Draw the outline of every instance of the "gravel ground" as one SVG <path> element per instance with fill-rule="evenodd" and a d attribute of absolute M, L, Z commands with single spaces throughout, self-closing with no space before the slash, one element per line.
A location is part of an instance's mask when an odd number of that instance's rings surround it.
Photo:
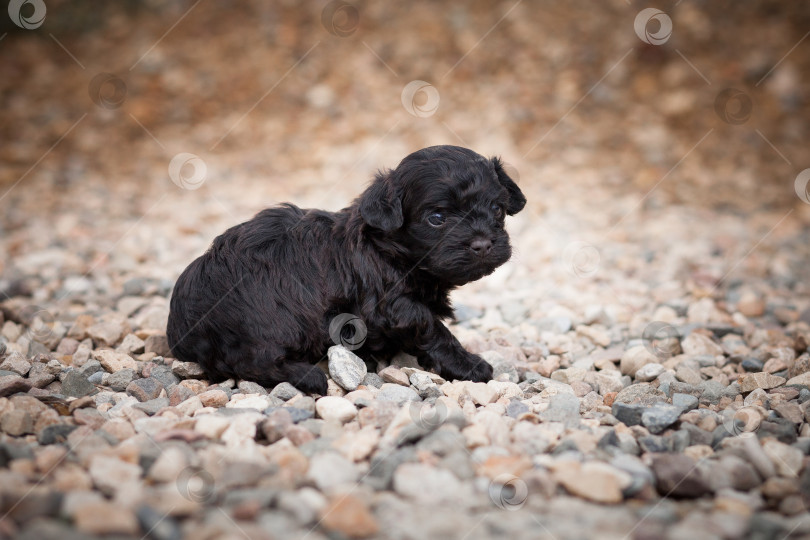
<path fill-rule="evenodd" d="M 6 117 L 0 126 L 0 360 L 0 536 L 31 539 L 115 538 L 324 538 L 461 539 L 494 538 L 810 538 L 810 205 L 794 189 L 808 135 L 808 42 L 796 47 L 810 19 L 796 2 L 778 17 L 762 2 L 735 10 L 686 2 L 665 6 L 676 31 L 663 46 L 641 43 L 631 24 L 643 5 L 485 5 L 437 13 L 430 3 L 403 7 L 359 6 L 360 27 L 343 38 L 325 31 L 320 3 L 264 9 L 239 2 L 227 15 L 210 5 L 156 3 L 156 13 L 111 14 L 83 35 L 55 16 L 66 4 L 52 1 L 42 29 L 0 37 L 0 57 L 12 76 L 0 81 Z M 219 232 L 277 201 L 336 209 L 358 194 L 377 167 L 392 166 L 412 149 L 439 143 L 463 144 L 485 154 L 499 153 L 514 168 L 529 201 L 525 211 L 507 220 L 516 256 L 495 274 L 454 292 L 457 319 L 449 327 L 465 346 L 493 364 L 497 378 L 487 384 L 444 380 L 419 368 L 407 354 L 373 366 L 336 345 L 321 365 L 330 375 L 329 396 L 303 395 L 287 384 L 268 389 L 243 380 L 210 385 L 197 366 L 172 359 L 165 336 L 169 294 L 175 277 Z M 441 94 L 439 110 L 422 118 L 401 101 L 403 86 L 417 78 L 433 81 Z M 715 110 L 723 89 L 737 87 L 756 104 L 752 114 Z M 95 76 L 119 72 L 127 90 L 121 104 L 92 90 Z M 187 151 L 203 181 L 169 167 L 174 157 Z M 183 16 L 161 44 L 149 47 Z M 209 41 L 199 29 L 220 28 Z"/>

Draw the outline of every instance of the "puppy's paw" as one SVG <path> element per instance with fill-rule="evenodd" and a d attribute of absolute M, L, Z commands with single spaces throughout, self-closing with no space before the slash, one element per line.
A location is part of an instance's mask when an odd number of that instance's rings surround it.
<path fill-rule="evenodd" d="M 493 378 L 493 367 L 485 360 L 477 355 L 471 354 L 471 372 L 468 380 L 475 382 L 487 382 Z"/>
<path fill-rule="evenodd" d="M 293 366 L 288 366 L 290 372 L 287 377 L 288 382 L 302 392 L 309 394 L 318 394 L 324 396 L 327 392 L 327 378 L 323 371 L 317 366 L 304 363 L 300 363 Z"/>
<path fill-rule="evenodd" d="M 441 373 L 442 377 L 448 380 L 469 380 L 475 382 L 486 382 L 492 379 L 493 375 L 493 370 L 491 365 L 485 360 L 479 356 L 471 353 L 467 353 L 463 357 L 442 366 Z"/>

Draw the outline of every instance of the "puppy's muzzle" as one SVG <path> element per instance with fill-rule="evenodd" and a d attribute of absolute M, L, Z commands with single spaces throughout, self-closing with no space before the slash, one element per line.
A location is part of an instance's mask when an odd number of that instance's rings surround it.
<path fill-rule="evenodd" d="M 476 256 L 483 257 L 489 255 L 492 249 L 492 240 L 485 238 L 476 238 L 470 244 L 469 248 Z"/>

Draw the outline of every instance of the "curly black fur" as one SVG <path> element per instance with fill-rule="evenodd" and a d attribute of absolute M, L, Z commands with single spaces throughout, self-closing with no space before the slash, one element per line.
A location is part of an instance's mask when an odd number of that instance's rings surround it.
<path fill-rule="evenodd" d="M 394 170 L 382 171 L 352 205 L 340 211 L 304 210 L 290 204 L 264 210 L 251 220 L 233 227 L 214 240 L 210 249 L 183 272 L 173 290 L 167 334 L 172 351 L 179 360 L 199 362 L 211 379 L 239 378 L 270 386 L 286 380 L 305 392 L 326 394 L 325 373 L 311 365 L 320 361 L 333 341 L 329 332 L 330 324 L 340 313 L 353 313 L 364 323 L 368 333 L 357 354 L 368 359 L 386 357 L 403 350 L 415 356 L 423 367 L 437 370 L 444 378 L 486 381 L 493 375 L 489 364 L 463 348 L 441 321 L 453 315 L 448 295 L 453 288 L 488 275 L 512 255 L 502 217 L 521 211 L 527 200 L 496 158 L 486 159 L 470 150 L 452 146 L 433 146 L 408 155 Z"/>

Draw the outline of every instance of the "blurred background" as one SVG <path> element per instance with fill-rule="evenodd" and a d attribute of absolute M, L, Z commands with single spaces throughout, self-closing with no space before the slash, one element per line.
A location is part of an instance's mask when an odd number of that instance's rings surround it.
<path fill-rule="evenodd" d="M 676 303 L 706 296 L 733 303 L 744 293 L 803 308 L 806 303 L 810 206 L 797 188 L 810 164 L 807 151 L 810 110 L 810 5 L 806 2 L 636 2 L 476 1 L 462 4 L 425 1 L 399 3 L 300 1 L 170 1 L 124 2 L 33 0 L 9 3 L 9 17 L 0 17 L 0 100 L 0 293 L 57 308 L 61 305 L 86 310 L 109 305 L 118 294 L 151 288 L 165 296 L 179 272 L 226 228 L 247 219 L 262 208 L 284 201 L 336 211 L 361 192 L 377 168 L 393 167 L 408 153 L 433 144 L 458 144 L 508 161 L 530 203 L 509 225 L 516 249 L 514 260 L 496 274 L 459 292 L 466 305 L 522 302 L 517 317 L 562 306 L 578 311 L 597 304 L 615 320 L 626 321 L 660 302 Z"/>

